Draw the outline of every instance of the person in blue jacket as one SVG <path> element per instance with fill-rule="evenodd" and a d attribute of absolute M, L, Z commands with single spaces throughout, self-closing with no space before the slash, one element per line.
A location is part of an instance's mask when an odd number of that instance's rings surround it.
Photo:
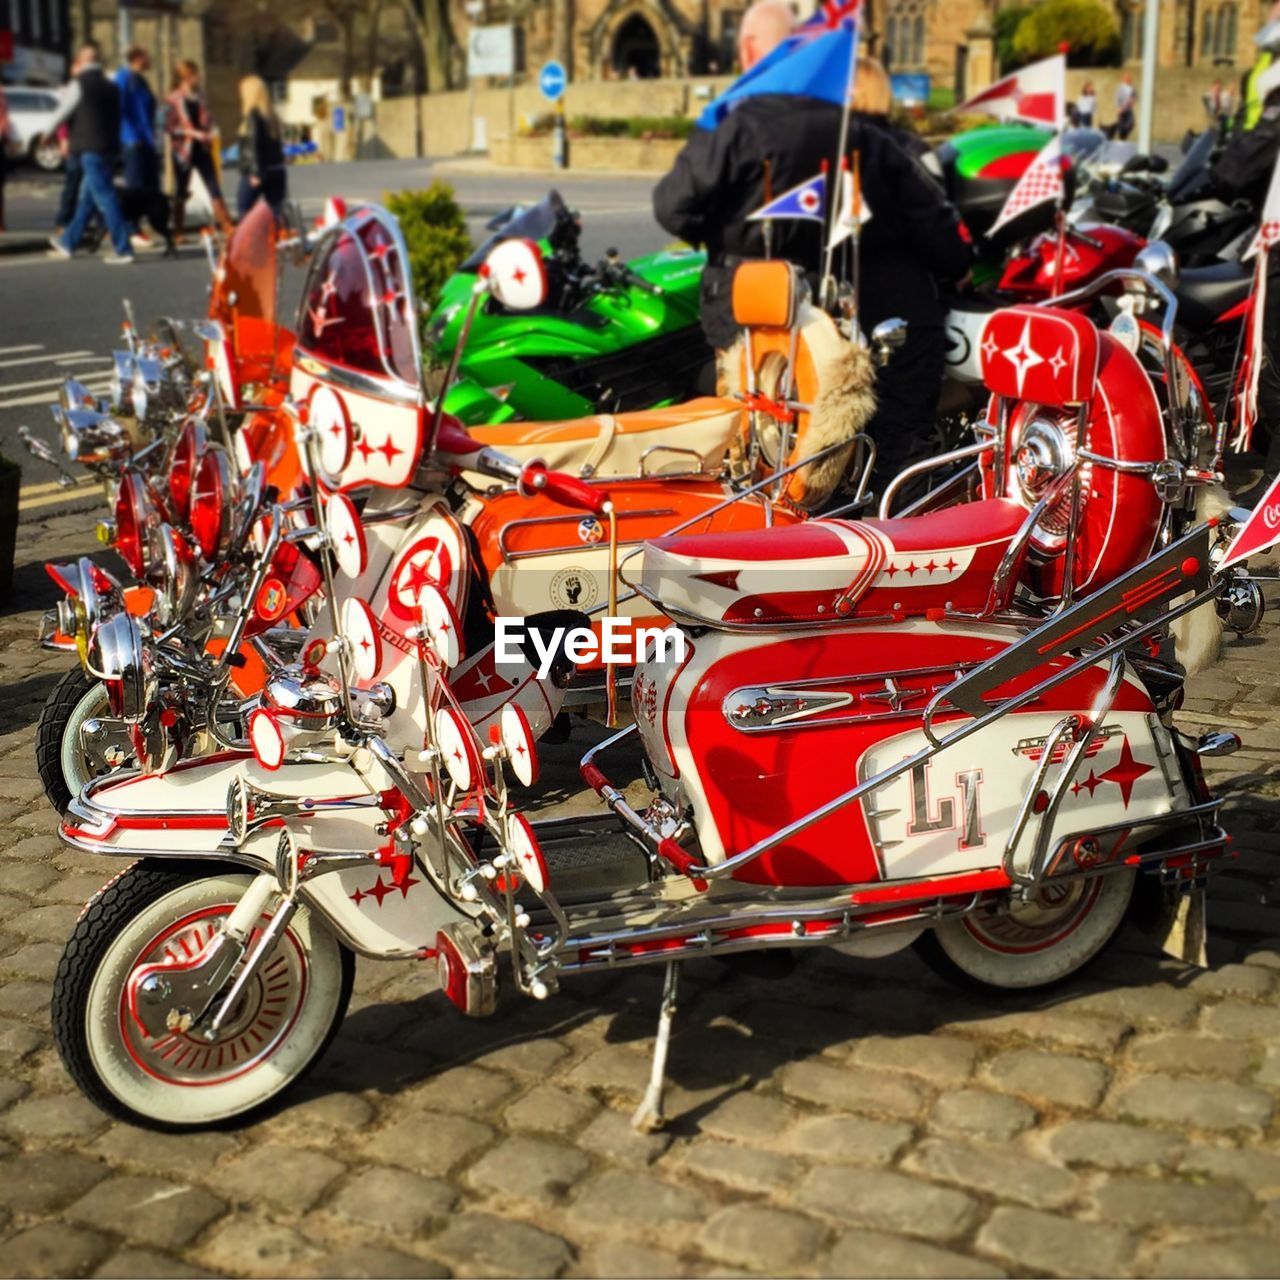
<path fill-rule="evenodd" d="M 151 65 L 150 53 L 140 45 L 133 45 L 126 51 L 124 63 L 116 74 L 115 81 L 120 93 L 121 143 L 124 165 L 124 183 L 126 188 L 151 192 L 159 189 L 159 165 L 156 135 L 156 98 L 146 77 Z"/>

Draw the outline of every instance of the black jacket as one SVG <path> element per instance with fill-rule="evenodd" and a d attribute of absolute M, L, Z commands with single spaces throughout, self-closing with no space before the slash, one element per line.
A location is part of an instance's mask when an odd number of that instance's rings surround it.
<path fill-rule="evenodd" d="M 1215 194 L 1225 200 L 1246 199 L 1261 211 L 1280 149 L 1280 106 L 1272 106 L 1265 109 L 1255 127 L 1247 131 L 1234 133 L 1210 169 L 1210 178 Z"/>
<path fill-rule="evenodd" d="M 697 130 L 653 193 L 655 217 L 666 230 L 692 244 L 706 246 L 711 269 L 740 258 L 761 258 L 765 252 L 761 224 L 746 219 L 764 204 L 764 160 L 770 161 L 771 189 L 775 196 L 816 175 L 825 159 L 834 171 L 842 110 L 836 105 L 810 98 L 765 95 L 745 100 L 714 130 Z M 968 272 L 972 255 L 960 232 L 958 217 L 935 184 L 895 142 L 887 126 L 868 116 L 853 116 L 848 150 L 859 152 L 864 199 L 872 215 L 862 232 L 860 294 L 867 319 L 894 314 L 923 325 L 942 323 L 934 280 L 956 281 Z M 821 228 L 816 222 L 788 220 L 773 224 L 773 255 L 792 261 L 814 276 L 820 271 Z M 727 284 L 717 290 L 712 269 L 703 307 L 727 307 Z M 724 331 L 718 338 L 709 324 L 708 335 L 721 346 Z"/>
<path fill-rule="evenodd" d="M 104 72 L 100 65 L 93 64 L 78 74 L 77 79 L 80 92 L 80 100 L 70 118 L 68 144 L 72 154 L 99 153 L 116 154 L 120 148 L 121 123 L 120 96 L 116 85 Z"/>
<path fill-rule="evenodd" d="M 284 166 L 283 143 L 278 133 L 274 132 L 258 110 L 254 109 L 249 112 L 240 140 L 239 167 L 242 174 L 261 177 Z"/>

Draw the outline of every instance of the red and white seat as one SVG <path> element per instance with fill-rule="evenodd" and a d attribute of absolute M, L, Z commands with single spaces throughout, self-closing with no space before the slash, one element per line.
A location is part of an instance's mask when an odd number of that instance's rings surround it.
<path fill-rule="evenodd" d="M 994 498 L 915 517 L 881 520 L 815 520 L 770 530 L 661 538 L 646 544 L 637 587 L 674 616 L 710 625 L 788 625 L 839 620 L 846 617 L 923 616 L 943 612 L 979 613 L 1007 606 L 1018 573 L 1007 573 L 999 598 L 992 600 L 993 577 L 1027 519 L 1027 509 L 1014 502 Z"/>

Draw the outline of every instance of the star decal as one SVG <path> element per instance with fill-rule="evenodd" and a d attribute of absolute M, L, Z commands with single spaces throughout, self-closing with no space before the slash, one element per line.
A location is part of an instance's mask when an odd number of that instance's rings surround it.
<path fill-rule="evenodd" d="M 383 882 L 380 874 L 378 879 L 374 886 L 366 892 L 366 896 L 374 898 L 380 908 L 385 897 L 393 891 L 394 886 Z"/>
<path fill-rule="evenodd" d="M 389 434 L 383 446 L 379 447 L 377 451 L 381 453 L 386 457 L 388 466 L 392 464 L 393 458 L 404 451 L 394 446 Z"/>
<path fill-rule="evenodd" d="M 913 577 L 915 572 L 919 571 L 919 567 L 912 560 L 905 569 L 909 577 Z"/>
<path fill-rule="evenodd" d="M 1030 346 L 1030 321 L 1028 317 L 1019 341 L 1016 346 L 1001 353 L 1013 365 L 1017 375 L 1017 394 L 1022 395 L 1026 374 L 1032 369 L 1046 360 Z"/>
<path fill-rule="evenodd" d="M 1125 809 L 1129 805 L 1134 785 L 1145 774 L 1152 771 L 1155 766 L 1143 764 L 1134 758 L 1127 736 L 1122 741 L 1121 753 L 1119 762 L 1100 776 L 1099 781 L 1113 782 L 1120 787 Z"/>
<path fill-rule="evenodd" d="M 981 346 L 981 350 L 988 361 L 992 360 L 995 355 L 999 353 L 999 349 L 993 338 L 988 336 Z"/>
<path fill-rule="evenodd" d="M 884 571 L 885 575 L 892 580 L 892 579 L 900 570 L 897 566 L 891 563 Z"/>
<path fill-rule="evenodd" d="M 1088 790 L 1091 799 L 1097 787 L 1101 785 L 1102 779 L 1098 778 L 1091 768 L 1088 778 L 1082 782 L 1078 780 L 1073 784 L 1071 789 L 1073 794 L 1078 796 L 1081 790 Z"/>
<path fill-rule="evenodd" d="M 1049 363 L 1054 372 L 1055 376 L 1060 376 L 1063 370 L 1067 367 L 1068 363 L 1063 354 L 1062 348 L 1059 348 L 1055 355 L 1049 359 Z"/>
<path fill-rule="evenodd" d="M 370 446 L 366 440 L 362 439 L 356 443 L 356 448 L 361 454 L 363 461 L 367 464 L 370 456 L 375 450 Z"/>
<path fill-rule="evenodd" d="M 932 558 L 924 567 L 925 571 L 931 574 L 936 570 L 937 566 L 935 561 Z"/>
<path fill-rule="evenodd" d="M 948 571 L 952 572 L 960 566 L 950 557 L 943 567 Z"/>

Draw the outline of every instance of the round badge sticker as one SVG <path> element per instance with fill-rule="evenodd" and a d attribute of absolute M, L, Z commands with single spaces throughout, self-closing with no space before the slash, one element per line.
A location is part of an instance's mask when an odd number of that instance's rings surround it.
<path fill-rule="evenodd" d="M 580 541 L 586 544 L 594 544 L 602 541 L 605 535 L 602 523 L 594 517 L 589 516 L 582 519 L 578 525 L 578 534 Z"/>
<path fill-rule="evenodd" d="M 453 569 L 449 547 L 439 537 L 429 536 L 419 540 L 401 557 L 392 574 L 388 591 L 388 606 L 393 615 L 405 622 L 420 623 L 422 610 L 421 599 L 425 586 L 447 588 Z"/>
<path fill-rule="evenodd" d="M 559 608 L 586 610 L 597 602 L 598 590 L 597 580 L 594 573 L 581 567 L 567 567 L 556 574 L 551 581 L 550 590 L 551 599 Z"/>

